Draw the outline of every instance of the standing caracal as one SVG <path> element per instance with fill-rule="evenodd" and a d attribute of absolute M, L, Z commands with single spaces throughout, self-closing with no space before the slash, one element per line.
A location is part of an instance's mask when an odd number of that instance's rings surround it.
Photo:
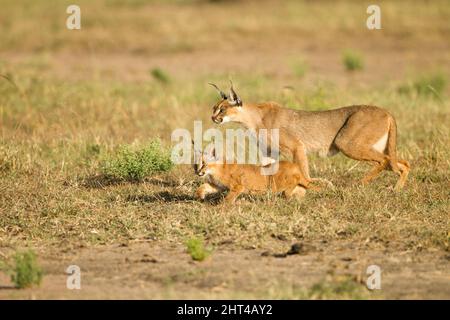
<path fill-rule="evenodd" d="M 397 128 L 395 118 L 384 109 L 374 106 L 358 105 L 323 111 L 304 111 L 285 108 L 274 102 L 260 103 L 243 103 L 241 99 L 236 93 L 231 82 L 230 92 L 228 96 L 215 85 L 211 84 L 219 91 L 221 98 L 213 107 L 212 119 L 215 123 L 236 122 L 249 129 L 257 131 L 261 129 L 279 129 L 279 148 L 282 153 L 291 154 L 295 163 L 299 164 L 302 173 L 308 182 L 315 180 L 310 177 L 308 165 L 307 153 L 318 152 L 322 155 L 331 156 L 339 152 L 353 159 L 361 161 L 369 161 L 375 164 L 372 170 L 363 178 L 362 182 L 367 183 L 377 177 L 381 171 L 390 169 L 400 176 L 395 186 L 395 190 L 401 189 L 404 185 L 410 169 L 409 162 L 397 158 L 396 148 L 397 140 Z M 269 137 L 268 141 L 269 147 L 271 142 Z"/>

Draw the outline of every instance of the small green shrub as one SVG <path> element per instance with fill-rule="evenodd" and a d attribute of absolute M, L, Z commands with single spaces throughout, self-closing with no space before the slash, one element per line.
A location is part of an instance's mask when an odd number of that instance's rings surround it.
<path fill-rule="evenodd" d="M 170 152 L 162 147 L 159 140 L 153 140 L 147 145 L 141 148 L 128 145 L 124 145 L 119 147 L 116 154 L 108 155 L 103 161 L 101 168 L 102 173 L 106 176 L 110 178 L 123 180 L 138 181 L 150 175 L 157 173 L 169 171 L 173 166 L 170 155 Z"/>
<path fill-rule="evenodd" d="M 208 257 L 211 253 L 211 249 L 209 249 L 205 248 L 203 240 L 199 238 L 194 237 L 189 239 L 186 243 L 188 253 L 189 253 L 193 260 L 198 261 L 202 261 Z"/>
<path fill-rule="evenodd" d="M 154 79 L 164 84 L 168 84 L 170 82 L 170 78 L 168 74 L 166 72 L 159 68 L 155 68 L 151 70 L 150 73 Z"/>
<path fill-rule="evenodd" d="M 30 250 L 23 252 L 18 252 L 14 257 L 14 265 L 11 271 L 11 280 L 17 288 L 25 288 L 30 287 L 34 285 L 40 285 L 43 276 L 42 270 L 38 264 L 36 260 L 36 256 L 34 252 Z"/>
<path fill-rule="evenodd" d="M 409 95 L 415 93 L 420 96 L 432 96 L 438 98 L 443 94 L 447 85 L 447 79 L 445 75 L 441 73 L 436 73 L 434 74 L 424 75 L 420 77 L 413 81 L 399 87 L 398 90 L 399 93 Z"/>
<path fill-rule="evenodd" d="M 359 53 L 351 51 L 350 52 L 349 50 L 344 52 L 343 57 L 343 62 L 346 69 L 346 70 L 351 71 L 362 70 L 364 66 L 363 58 L 362 57 Z"/>

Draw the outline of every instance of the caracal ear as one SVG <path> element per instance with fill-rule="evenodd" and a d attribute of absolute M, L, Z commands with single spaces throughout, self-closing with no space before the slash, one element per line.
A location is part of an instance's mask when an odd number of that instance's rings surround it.
<path fill-rule="evenodd" d="M 191 140 L 194 151 L 194 164 L 201 164 L 203 159 L 202 159 L 203 157 L 202 152 L 197 149 L 195 149 L 195 145 L 194 140 Z"/>
<path fill-rule="evenodd" d="M 210 152 L 210 158 L 216 160 L 216 152 L 215 147 L 213 147 Z"/>
<path fill-rule="evenodd" d="M 206 161 L 204 162 L 213 162 L 217 160 L 216 157 L 216 152 L 215 147 L 209 148 L 207 147 L 203 153 L 202 156 Z"/>
<path fill-rule="evenodd" d="M 212 83 L 208 83 L 212 86 L 218 91 L 220 95 L 223 100 L 227 100 L 228 98 L 226 94 L 220 89 L 219 88 L 218 86 Z"/>
<path fill-rule="evenodd" d="M 234 106 L 237 106 L 241 107 L 242 105 L 242 101 L 235 91 L 233 87 L 233 84 L 231 80 L 230 81 L 230 104 Z"/>

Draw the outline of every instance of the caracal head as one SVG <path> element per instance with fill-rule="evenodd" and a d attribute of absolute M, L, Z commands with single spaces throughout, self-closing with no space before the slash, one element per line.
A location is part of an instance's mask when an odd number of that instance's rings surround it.
<path fill-rule="evenodd" d="M 227 95 L 214 84 L 210 83 L 214 88 L 216 88 L 220 95 L 221 99 L 213 106 L 212 121 L 217 124 L 220 124 L 228 122 L 238 121 L 240 114 L 242 111 L 242 101 L 236 93 L 230 80 L 231 85 L 230 88 L 230 93 L 231 94 Z"/>
<path fill-rule="evenodd" d="M 195 174 L 196 174 L 201 177 L 205 177 L 206 176 L 214 173 L 214 165 L 210 165 L 215 163 L 216 159 L 215 149 L 214 148 L 209 152 L 207 153 L 196 150 L 194 150 L 194 162 L 193 166 Z"/>

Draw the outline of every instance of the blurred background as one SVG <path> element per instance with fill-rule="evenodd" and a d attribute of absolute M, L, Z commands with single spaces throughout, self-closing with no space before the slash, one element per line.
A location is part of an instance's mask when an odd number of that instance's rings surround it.
<path fill-rule="evenodd" d="M 215 93 L 206 83 L 211 80 L 226 89 L 230 76 L 234 79 L 238 91 L 247 102 L 268 99 L 306 109 L 326 108 L 346 103 L 373 103 L 373 99 L 354 99 L 345 96 L 357 90 L 393 86 L 391 91 L 408 91 L 415 80 L 432 81 L 438 96 L 443 94 L 450 67 L 450 7 L 447 1 L 380 1 L 382 30 L 369 30 L 366 26 L 368 1 L 288 1 L 127 0 L 76 1 L 81 10 L 81 30 L 66 29 L 67 8 L 73 1 L 22 1 L 3 0 L 0 15 L 0 73 L 9 76 L 27 95 L 34 108 L 30 112 L 50 118 L 53 113 L 60 120 L 63 112 L 70 113 L 66 126 L 77 120 L 87 124 L 97 120 L 114 125 L 116 111 L 127 112 L 130 121 L 142 129 L 167 134 L 176 126 L 186 125 L 188 120 L 208 115 Z M 7 127 L 13 128 L 18 120 L 9 110 L 3 110 L 2 129 L 5 137 Z M 5 98 L 5 90 L 12 89 L 3 81 L 0 85 L 1 105 L 14 104 L 14 97 Z M 114 129 L 98 126 L 97 135 L 114 134 Z M 21 115 L 16 113 L 23 125 L 38 130 Z M 137 127 L 125 140 L 143 136 Z M 332 90 L 339 90 L 341 97 L 334 97 Z M 85 94 L 96 101 L 82 99 Z M 72 117 L 82 111 L 83 118 Z M 151 123 L 157 114 L 159 123 Z M 173 118 L 180 114 L 180 122 Z M 163 115 L 171 116 L 169 122 Z"/>
<path fill-rule="evenodd" d="M 222 1 L 192 0 L 1 0 L 0 5 L 0 237 L 1 257 L 12 257 L 16 248 L 35 247 L 46 274 L 40 291 L 33 291 L 37 297 L 81 297 L 64 287 L 68 260 L 79 263 L 83 271 L 83 297 L 166 297 L 329 298 L 360 298 L 360 288 L 367 297 L 367 291 L 360 281 L 362 269 L 375 261 L 385 269 L 382 295 L 392 298 L 448 298 L 449 204 L 450 113 L 449 92 L 450 56 L 450 8 L 448 0 L 381 1 L 297 0 Z M 216 126 L 210 119 L 213 104 L 218 100 L 217 92 L 206 83 L 213 82 L 227 91 L 230 76 L 244 102 L 276 101 L 287 107 L 308 110 L 323 110 L 351 104 L 374 104 L 385 108 L 396 117 L 399 131 L 398 154 L 413 166 L 406 189 L 398 195 L 389 188 L 397 179 L 389 172 L 365 189 L 357 183 L 369 168 L 339 154 L 331 160 L 310 156 L 311 175 L 331 180 L 337 189 L 309 193 L 300 204 L 264 196 L 224 209 L 191 198 L 199 182 L 191 167 L 173 166 L 165 153 L 171 145 L 170 136 L 175 128 L 193 129 L 193 120 L 203 120 L 203 129 Z M 308 244 L 316 242 L 308 256 L 272 260 L 261 252 L 285 252 L 296 240 Z M 368 5 L 380 5 L 382 30 L 369 30 L 366 26 Z M 81 8 L 81 30 L 66 29 L 67 7 L 74 4 Z M 204 259 L 203 241 L 215 247 L 213 257 L 203 264 L 192 262 L 197 258 L 188 247 L 199 247 Z M 327 273 L 350 274 L 350 278 L 331 287 L 321 282 Z M 0 297 L 28 297 L 28 291 L 0 290 Z M 1 273 L 0 284 L 10 283 L 6 274 Z"/>

